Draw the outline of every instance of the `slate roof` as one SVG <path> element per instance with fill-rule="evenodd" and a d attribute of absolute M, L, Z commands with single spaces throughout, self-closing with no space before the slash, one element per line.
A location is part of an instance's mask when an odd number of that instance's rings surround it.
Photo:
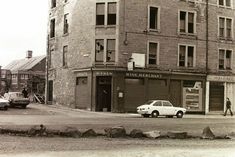
<path fill-rule="evenodd" d="M 26 58 L 18 60 L 15 60 L 13 61 L 9 64 L 2 69 L 7 69 L 13 71 L 11 72 L 16 71 L 14 72 L 19 71 L 26 71 L 31 69 L 46 57 L 45 55 L 41 56 L 40 56 L 29 58 L 30 59 Z"/>

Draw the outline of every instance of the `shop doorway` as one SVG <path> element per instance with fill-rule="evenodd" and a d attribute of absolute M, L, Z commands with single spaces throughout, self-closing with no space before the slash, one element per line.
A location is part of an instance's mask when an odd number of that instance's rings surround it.
<path fill-rule="evenodd" d="M 54 81 L 50 80 L 48 82 L 48 101 L 52 102 L 53 100 L 53 82 Z"/>
<path fill-rule="evenodd" d="M 214 82 L 210 82 L 209 97 L 209 111 L 223 111 L 224 107 L 224 87 L 223 83 Z"/>
<path fill-rule="evenodd" d="M 96 94 L 97 92 L 96 97 L 96 111 L 101 111 L 106 112 L 106 111 L 110 112 L 111 110 L 111 91 L 112 81 L 112 77 L 97 77 L 96 81 L 97 83 Z"/>

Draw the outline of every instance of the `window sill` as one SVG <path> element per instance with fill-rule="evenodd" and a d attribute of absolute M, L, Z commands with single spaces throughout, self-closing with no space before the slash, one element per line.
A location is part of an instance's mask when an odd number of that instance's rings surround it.
<path fill-rule="evenodd" d="M 117 25 L 96 25 L 96 28 L 116 28 Z"/>
<path fill-rule="evenodd" d="M 49 39 L 50 41 L 55 40 L 55 37 L 50 37 Z"/>
<path fill-rule="evenodd" d="M 233 9 L 232 6 L 230 6 L 218 5 L 219 8 L 227 9 L 231 9 L 232 10 Z"/>
<path fill-rule="evenodd" d="M 220 37 L 218 37 L 218 40 L 223 41 L 233 41 L 233 38 Z"/>
<path fill-rule="evenodd" d="M 195 33 L 188 33 L 182 32 L 178 32 L 179 37 L 180 36 L 183 36 L 194 37 L 198 35 Z"/>
<path fill-rule="evenodd" d="M 150 29 L 149 27 L 148 31 L 149 33 L 153 32 L 160 33 L 161 32 L 160 29 Z"/>
<path fill-rule="evenodd" d="M 65 37 L 69 35 L 69 33 L 65 33 L 61 36 Z"/>

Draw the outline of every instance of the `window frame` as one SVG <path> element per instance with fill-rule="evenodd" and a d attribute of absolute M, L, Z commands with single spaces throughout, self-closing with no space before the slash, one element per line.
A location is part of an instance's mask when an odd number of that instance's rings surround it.
<path fill-rule="evenodd" d="M 68 47 L 69 49 L 68 45 L 64 45 L 63 48 L 63 50 L 62 55 L 63 53 L 62 62 L 62 66 L 64 67 L 68 67 Z M 65 52 L 65 50 L 66 50 L 66 51 Z"/>
<path fill-rule="evenodd" d="M 51 9 L 56 8 L 57 4 L 57 0 L 51 0 L 50 6 L 51 4 L 50 8 L 51 6 Z"/>
<path fill-rule="evenodd" d="M 161 15 L 161 10 L 160 6 L 152 5 L 148 5 L 148 31 L 160 31 L 160 27 Z M 157 10 L 157 28 L 156 29 L 150 28 L 150 12 L 151 6 L 153 8 L 157 8 L 158 12 Z"/>
<path fill-rule="evenodd" d="M 233 5 L 232 0 L 230 0 L 230 6 L 225 5 L 227 4 L 226 1 L 227 0 L 223 0 L 223 5 L 220 5 L 219 2 L 221 0 L 217 0 L 217 6 L 222 8 L 233 9 Z"/>
<path fill-rule="evenodd" d="M 184 44 L 180 43 L 179 45 L 178 43 L 178 53 L 177 66 L 181 68 L 194 68 L 196 67 L 196 45 L 188 44 Z M 186 48 L 185 57 L 185 61 L 184 66 L 180 66 L 179 64 L 180 58 L 180 46 L 185 46 Z M 194 49 L 193 54 L 193 66 L 191 66 L 189 67 L 188 64 L 185 63 L 188 63 L 188 47 L 193 47 L 194 48 L 193 51 Z"/>
<path fill-rule="evenodd" d="M 147 65 L 155 66 L 153 65 L 159 65 L 159 57 L 160 45 L 159 41 L 155 41 L 149 40 L 147 43 L 147 58 L 146 56 L 147 60 L 147 63 L 146 61 Z M 156 60 L 156 64 L 149 64 L 149 57 L 150 43 L 154 43 L 157 44 Z"/>
<path fill-rule="evenodd" d="M 196 21 L 197 17 L 197 12 L 195 11 L 184 10 L 180 9 L 179 11 L 178 9 L 178 34 L 183 35 L 196 35 L 197 33 Z M 180 25 L 181 27 L 180 22 L 180 14 L 181 12 L 185 12 L 186 13 L 185 28 L 185 32 L 181 32 L 180 29 Z M 189 24 L 188 20 L 189 22 L 188 15 L 189 13 L 193 13 L 194 17 L 193 15 L 193 29 L 194 27 L 193 33 L 189 33 L 188 22 Z"/>
<path fill-rule="evenodd" d="M 95 26 L 97 27 L 101 27 L 114 26 L 118 25 L 118 2 L 116 1 L 110 1 L 108 2 L 97 2 L 96 4 L 95 19 Z M 116 5 L 116 19 L 115 24 L 108 24 L 109 9 L 108 6 L 109 8 L 109 3 L 115 3 Z M 104 4 L 104 24 L 101 24 L 97 25 L 97 4 Z"/>
<path fill-rule="evenodd" d="M 55 27 L 56 23 L 56 19 L 55 18 L 51 18 L 50 21 L 50 28 L 49 37 L 51 38 L 55 38 L 56 34 L 55 32 L 56 28 L 55 29 L 56 25 Z M 52 25 L 52 20 L 53 22 L 53 28 Z M 53 33 L 52 34 L 52 32 L 53 32 Z"/>
<path fill-rule="evenodd" d="M 234 38 L 234 32 L 233 27 L 234 23 L 233 18 L 229 17 L 222 16 L 218 16 L 217 23 L 218 21 L 217 25 L 218 23 L 218 27 L 217 30 L 218 28 L 217 32 L 218 30 L 217 34 L 218 38 L 223 40 L 227 39 L 225 40 L 233 40 Z M 223 31 L 224 36 L 222 36 L 224 37 L 220 36 L 220 18 L 223 18 L 224 20 L 224 33 Z M 230 28 L 231 32 L 231 37 L 227 37 L 227 27 L 228 29 L 227 25 L 227 21 L 228 19 L 231 20 L 231 30 Z"/>
<path fill-rule="evenodd" d="M 69 32 L 69 13 L 65 13 L 67 14 L 64 14 L 64 18 L 63 21 L 64 19 L 63 23 L 64 21 L 63 28 L 63 34 L 68 34 Z"/>
<path fill-rule="evenodd" d="M 232 49 L 220 48 L 218 50 L 218 70 L 220 71 L 224 71 L 228 70 L 228 71 L 233 69 L 232 65 L 233 67 L 233 50 Z M 220 69 L 219 65 L 220 66 L 219 62 L 220 60 L 220 50 L 223 50 L 224 52 L 224 57 L 223 58 L 224 62 L 223 69 Z M 231 52 L 230 65 L 230 69 L 227 68 L 227 61 L 226 57 L 227 55 L 227 51 L 230 51 Z"/>

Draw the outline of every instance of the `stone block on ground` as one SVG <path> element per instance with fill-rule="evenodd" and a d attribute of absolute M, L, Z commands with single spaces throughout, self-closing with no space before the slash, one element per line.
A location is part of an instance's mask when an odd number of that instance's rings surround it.
<path fill-rule="evenodd" d="M 227 136 L 226 134 L 226 139 L 230 139 L 235 140 L 235 132 L 233 132 L 229 133 Z"/>
<path fill-rule="evenodd" d="M 77 128 L 73 127 L 66 127 L 66 128 L 60 131 L 60 136 L 68 137 L 72 137 L 77 138 L 81 137 L 82 134 Z"/>
<path fill-rule="evenodd" d="M 207 127 L 203 129 L 202 138 L 203 139 L 215 139 L 215 136 L 211 130 L 210 127 Z"/>
<path fill-rule="evenodd" d="M 188 133 L 187 132 L 175 131 L 171 131 L 167 133 L 167 137 L 175 139 L 186 139 L 188 137 Z"/>
<path fill-rule="evenodd" d="M 92 129 L 88 129 L 90 130 L 86 130 L 86 131 L 82 133 L 82 137 L 96 137 L 97 135 L 97 133 Z"/>
<path fill-rule="evenodd" d="M 135 138 L 139 138 L 144 137 L 144 135 L 142 131 L 138 129 L 133 129 L 130 133 L 130 137 Z"/>
<path fill-rule="evenodd" d="M 143 132 L 144 136 L 148 138 L 154 138 L 155 139 L 161 136 L 160 131 L 155 130 L 153 131 Z"/>
<path fill-rule="evenodd" d="M 42 125 L 33 126 L 33 127 L 29 129 L 28 134 L 30 136 L 46 136 L 47 135 L 46 128 L 45 126 L 41 124 Z"/>
<path fill-rule="evenodd" d="M 116 126 L 118 127 L 113 127 L 104 129 L 106 136 L 109 137 L 113 138 L 124 137 L 126 136 L 126 132 L 125 128 L 121 126 Z"/>

